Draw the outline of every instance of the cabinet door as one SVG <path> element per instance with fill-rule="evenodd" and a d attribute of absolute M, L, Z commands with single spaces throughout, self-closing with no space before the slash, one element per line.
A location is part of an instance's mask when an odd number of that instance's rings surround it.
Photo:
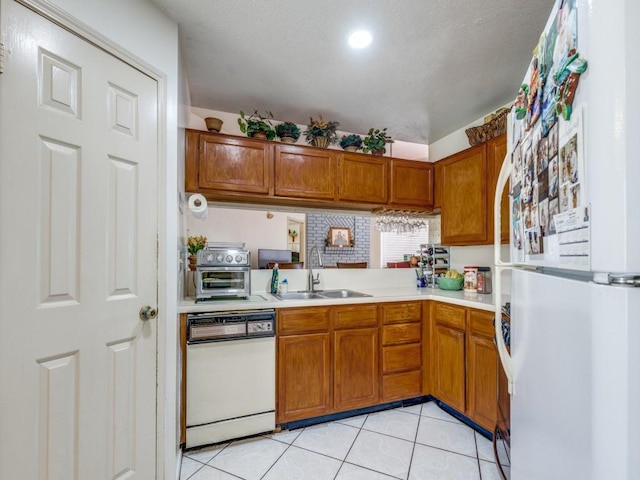
<path fill-rule="evenodd" d="M 469 313 L 469 330 L 467 346 L 467 416 L 477 423 L 491 431 L 495 426 L 497 419 L 497 406 L 498 356 L 496 348 L 493 342 L 493 313 L 471 309 Z"/>
<path fill-rule="evenodd" d="M 401 160 L 395 158 L 391 160 L 391 173 L 390 204 L 398 208 L 403 206 L 412 207 L 430 208 L 433 204 L 433 164 L 428 162 Z"/>
<path fill-rule="evenodd" d="M 333 151 L 288 145 L 276 145 L 275 150 L 275 183 L 274 190 L 275 196 L 323 200 L 335 200 L 335 155 Z"/>
<path fill-rule="evenodd" d="M 278 394 L 277 417 L 279 423 L 283 423 L 328 414 L 331 410 L 330 387 L 331 376 L 330 337 L 328 333 L 286 336 L 278 338 Z"/>
<path fill-rule="evenodd" d="M 198 190 L 214 190 L 228 192 L 268 195 L 271 181 L 271 147 L 269 143 L 257 140 L 219 136 L 212 134 L 200 133 L 199 138 L 197 173 L 197 182 Z"/>
<path fill-rule="evenodd" d="M 446 245 L 475 245 L 488 243 L 487 180 L 488 171 L 486 153 L 486 144 L 481 144 L 442 160 L 442 192 L 441 221 L 442 243 Z"/>
<path fill-rule="evenodd" d="M 388 193 L 388 159 L 367 155 L 345 153 L 339 156 L 338 165 L 338 200 L 345 201 L 378 204 L 383 205 L 387 203 Z"/>
<path fill-rule="evenodd" d="M 461 412 L 465 412 L 465 335 L 463 331 L 440 324 L 436 320 L 433 327 L 432 350 L 432 381 L 433 395 L 455 409 Z"/>
<path fill-rule="evenodd" d="M 493 242 L 493 228 L 494 223 L 493 206 L 496 185 L 498 176 L 507 152 L 507 146 L 506 135 L 502 135 L 487 142 L 487 157 L 488 165 L 492 172 L 489 184 L 488 192 L 489 196 L 488 200 L 489 214 L 490 238 Z M 501 227 L 501 243 L 509 243 L 509 206 L 508 185 L 503 191 L 501 199 L 501 216 L 502 220 Z"/>
<path fill-rule="evenodd" d="M 344 330 L 334 332 L 334 410 L 341 411 L 377 404 L 379 398 L 378 389 L 378 328 L 365 328 L 364 329 Z"/>
<path fill-rule="evenodd" d="M 492 339 L 471 335 L 468 340 L 467 361 L 467 416 L 490 431 L 495 427 L 497 419 L 497 353 Z"/>

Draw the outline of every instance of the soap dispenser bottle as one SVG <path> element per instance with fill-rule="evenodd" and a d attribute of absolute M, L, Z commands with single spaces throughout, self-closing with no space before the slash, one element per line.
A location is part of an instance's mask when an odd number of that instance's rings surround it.
<path fill-rule="evenodd" d="M 279 277 L 279 273 L 278 271 L 279 267 L 277 263 L 273 266 L 272 272 L 271 283 L 270 291 L 271 289 L 271 294 L 275 294 L 274 295 L 278 293 Z"/>

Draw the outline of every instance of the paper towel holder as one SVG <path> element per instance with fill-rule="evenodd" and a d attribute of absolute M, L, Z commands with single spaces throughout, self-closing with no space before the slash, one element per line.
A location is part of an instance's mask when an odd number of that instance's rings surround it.
<path fill-rule="evenodd" d="M 203 220 L 206 218 L 208 209 L 208 203 L 206 198 L 201 194 L 191 194 L 188 199 L 189 209 L 192 215 L 196 218 Z"/>

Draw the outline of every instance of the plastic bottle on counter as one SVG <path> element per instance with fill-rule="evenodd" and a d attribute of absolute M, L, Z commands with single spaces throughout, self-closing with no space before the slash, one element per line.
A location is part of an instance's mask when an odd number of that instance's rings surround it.
<path fill-rule="evenodd" d="M 279 289 L 281 294 L 285 294 L 288 293 L 288 281 L 285 277 L 280 284 L 280 288 Z"/>
<path fill-rule="evenodd" d="M 478 267 L 477 278 L 477 292 L 483 294 L 488 294 L 492 293 L 492 282 L 491 267 Z"/>
<path fill-rule="evenodd" d="M 270 293 L 274 295 L 278 293 L 279 280 L 279 275 L 278 271 L 279 267 L 277 263 L 274 264 L 272 271 L 272 275 L 271 282 Z"/>

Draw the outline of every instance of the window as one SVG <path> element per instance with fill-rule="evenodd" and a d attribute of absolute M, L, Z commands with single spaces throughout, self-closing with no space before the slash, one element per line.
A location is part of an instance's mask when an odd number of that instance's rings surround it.
<path fill-rule="evenodd" d="M 404 254 L 414 255 L 420 251 L 420 245 L 428 242 L 428 226 L 425 231 L 412 233 L 380 232 L 381 244 L 381 267 L 385 268 L 388 262 L 397 262 L 404 261 Z"/>

